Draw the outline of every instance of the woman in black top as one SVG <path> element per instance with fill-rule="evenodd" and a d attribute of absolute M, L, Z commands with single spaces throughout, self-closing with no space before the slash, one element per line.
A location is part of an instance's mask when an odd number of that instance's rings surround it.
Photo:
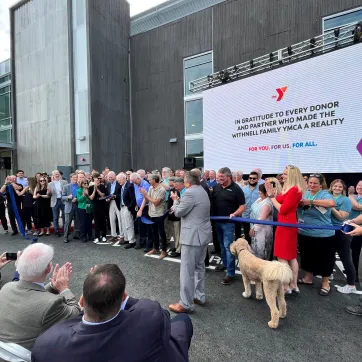
<path fill-rule="evenodd" d="M 35 226 L 36 230 L 34 234 L 40 236 L 44 235 L 44 232 L 48 237 L 50 234 L 49 229 L 52 218 L 52 211 L 50 205 L 50 194 L 48 188 L 48 183 L 46 177 L 42 176 L 39 180 L 39 182 L 35 188 L 33 197 L 35 200 L 34 214 Z M 39 229 L 42 232 L 38 233 Z"/>
<path fill-rule="evenodd" d="M 23 196 L 22 205 L 22 209 L 25 222 L 24 228 L 26 226 L 27 229 L 26 234 L 28 235 L 32 234 L 32 218 L 34 221 L 34 202 L 35 202 L 33 198 L 34 191 L 36 187 L 37 181 L 36 183 L 36 178 L 32 177 L 27 178 L 28 183 L 28 187 L 27 185 L 22 191 L 15 190 L 18 195 L 19 196 Z"/>
<path fill-rule="evenodd" d="M 93 179 L 94 185 L 90 186 L 88 192 L 90 196 L 89 196 L 93 203 L 93 212 L 95 227 L 95 236 L 94 243 L 103 242 L 107 242 L 106 235 L 106 216 L 108 212 L 107 207 L 107 203 L 105 199 L 107 192 L 105 185 L 101 183 L 102 179 L 99 174 L 94 174 Z M 93 196 L 94 188 L 96 191 Z"/>

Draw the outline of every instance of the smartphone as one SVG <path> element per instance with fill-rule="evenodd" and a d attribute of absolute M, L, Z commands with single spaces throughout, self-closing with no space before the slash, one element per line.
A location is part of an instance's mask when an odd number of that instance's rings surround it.
<path fill-rule="evenodd" d="M 17 253 L 6 253 L 6 260 L 15 260 L 13 261 L 17 260 Z"/>
<path fill-rule="evenodd" d="M 353 231 L 355 228 L 355 227 L 349 224 L 344 224 L 342 227 L 342 231 L 345 233 Z"/>

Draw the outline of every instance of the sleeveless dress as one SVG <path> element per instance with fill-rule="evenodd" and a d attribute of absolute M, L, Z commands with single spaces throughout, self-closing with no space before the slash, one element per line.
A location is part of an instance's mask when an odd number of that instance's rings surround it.
<path fill-rule="evenodd" d="M 35 226 L 37 229 L 50 227 L 50 225 L 52 218 L 52 210 L 50 206 L 50 198 L 37 198 L 35 203 L 34 206 L 34 212 Z M 36 194 L 45 195 L 47 194 L 47 189 L 42 189 L 44 190 L 38 190 Z"/>
<path fill-rule="evenodd" d="M 276 229 L 274 245 L 274 255 L 279 258 L 286 260 L 291 260 L 297 258 L 297 242 L 298 228 L 280 227 L 279 225 Z M 302 198 L 302 194 L 295 185 L 284 194 L 280 194 L 275 198 L 281 205 L 278 215 L 278 222 L 297 224 L 297 210 L 299 202 Z"/>

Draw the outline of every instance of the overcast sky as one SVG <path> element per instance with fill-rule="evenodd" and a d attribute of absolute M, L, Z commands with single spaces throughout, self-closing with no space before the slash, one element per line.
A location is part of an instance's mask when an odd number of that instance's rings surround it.
<path fill-rule="evenodd" d="M 9 13 L 8 8 L 19 0 L 0 0 L 0 62 L 9 58 L 10 58 L 10 36 Z M 150 8 L 166 1 L 167 0 L 127 0 L 130 4 L 130 8 L 131 16 L 137 14 Z M 53 1 L 51 0 L 40 0 L 43 1 Z"/>

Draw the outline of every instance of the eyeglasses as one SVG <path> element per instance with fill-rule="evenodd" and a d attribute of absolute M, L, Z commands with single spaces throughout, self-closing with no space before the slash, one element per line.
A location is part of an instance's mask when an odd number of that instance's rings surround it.
<path fill-rule="evenodd" d="M 90 185 L 87 183 L 83 183 L 83 185 Z"/>
<path fill-rule="evenodd" d="M 249 177 L 249 180 L 257 180 L 257 178 Z"/>
<path fill-rule="evenodd" d="M 293 165 L 287 165 L 286 168 L 288 168 L 292 169 L 297 168 Z"/>
<path fill-rule="evenodd" d="M 39 180 L 39 182 L 47 182 L 44 180 Z"/>
<path fill-rule="evenodd" d="M 98 180 L 102 180 L 102 178 L 98 178 Z"/>

